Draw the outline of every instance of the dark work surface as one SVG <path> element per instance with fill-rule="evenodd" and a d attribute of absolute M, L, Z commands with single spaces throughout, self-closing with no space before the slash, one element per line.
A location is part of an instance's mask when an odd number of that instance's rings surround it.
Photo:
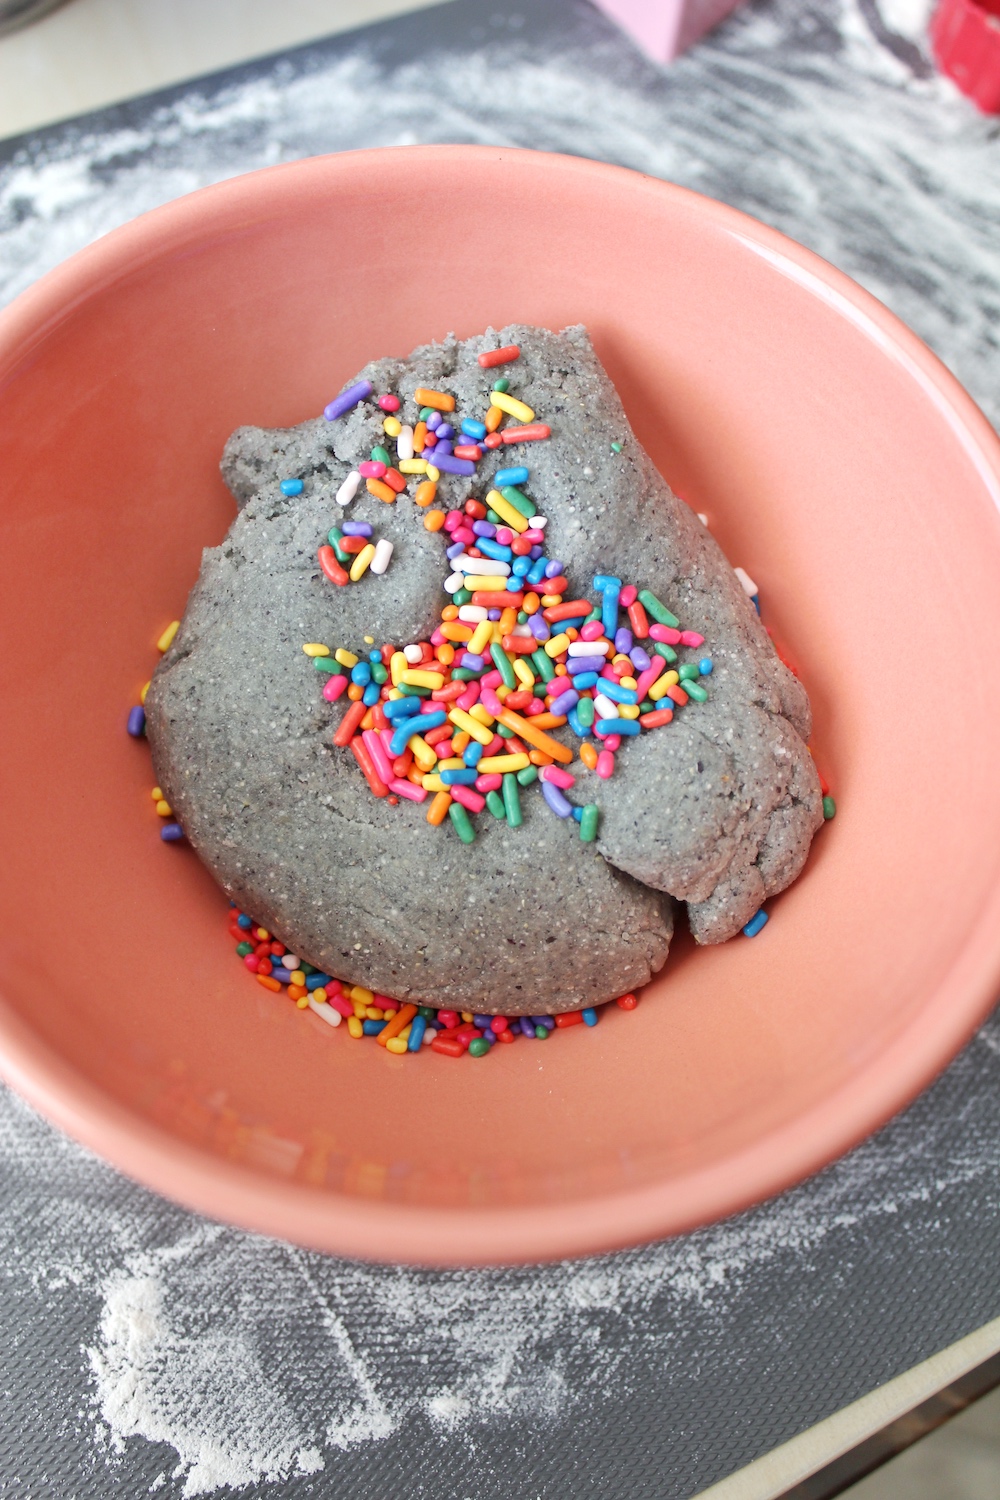
<path fill-rule="evenodd" d="M 243 1495 L 533 1500 L 534 1496 L 687 1497 L 1000 1314 L 1000 1023 L 992 1022 L 912 1109 L 860 1149 L 801 1188 L 719 1227 L 622 1255 L 534 1270 L 423 1274 L 333 1261 L 207 1224 L 134 1186 L 38 1121 L 9 1094 L 0 1102 L 0 1166 L 4 1180 L 0 1275 L 0 1494 L 22 1497 L 186 1496 L 241 1486 Z M 104 230 L 181 192 L 257 166 L 322 151 L 409 141 L 481 141 L 577 152 L 669 177 L 746 209 L 815 248 L 877 293 L 941 353 L 994 420 L 1000 413 L 993 376 L 1000 309 L 1000 179 L 995 122 L 979 119 L 926 67 L 914 4 L 753 3 L 667 73 L 650 66 L 582 0 L 516 7 L 461 0 L 0 144 L 0 301 Z"/>

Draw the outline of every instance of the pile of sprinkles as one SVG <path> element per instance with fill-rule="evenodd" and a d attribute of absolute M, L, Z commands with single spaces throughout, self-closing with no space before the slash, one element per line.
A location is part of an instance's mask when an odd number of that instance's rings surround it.
<path fill-rule="evenodd" d="M 350 700 L 332 743 L 353 753 L 374 797 L 427 804 L 426 821 L 438 827 L 447 819 L 463 844 L 475 841 L 475 817 L 485 811 L 514 830 L 523 822 L 521 793 L 535 783 L 553 815 L 576 821 L 583 842 L 596 840 L 600 807 L 592 800 L 577 805 L 567 796 L 581 772 L 567 769 L 579 757 L 582 767 L 604 781 L 612 776 L 622 741 L 665 727 L 687 703 L 707 700 L 712 657 L 681 661 L 677 653 L 702 649 L 705 638 L 682 624 L 652 591 L 603 572 L 591 580 L 597 601 L 572 590 L 562 561 L 546 554 L 546 520 L 526 490 L 531 470 L 522 464 L 498 470 L 484 499 L 467 498 L 460 509 L 427 509 L 424 527 L 446 534 L 448 570 L 440 624 L 428 640 L 378 646 L 366 636 L 367 653 L 306 641 L 301 649 L 327 680 L 322 692 L 326 701 Z M 403 399 L 391 391 L 376 397 L 368 380 L 352 385 L 324 410 L 331 422 L 373 397 L 382 412 L 385 441 L 395 443 L 395 460 L 382 444 L 347 477 L 336 496 L 342 507 L 352 502 L 363 480 L 369 493 L 392 504 L 406 491 L 409 475 L 420 479 L 412 499 L 425 509 L 435 500 L 442 473 L 473 477 L 485 449 L 550 438 L 551 428 L 514 395 L 505 376 L 495 382 L 483 417 L 454 418 L 456 400 L 450 393 L 420 387 L 414 392 L 415 422 L 402 422 Z M 317 556 L 325 577 L 341 587 L 377 570 L 370 525 L 348 522 L 332 527 Z M 478 356 L 485 368 L 516 362 L 521 349 L 514 344 Z M 575 749 L 548 732 L 567 726 L 580 744 Z"/>
<path fill-rule="evenodd" d="M 680 660 L 680 652 L 701 652 L 705 639 L 682 624 L 652 591 L 608 573 L 593 576 L 594 599 L 573 592 L 561 560 L 546 555 L 546 520 L 526 490 L 531 470 L 521 463 L 496 471 L 486 496 L 445 511 L 435 504 L 442 475 L 474 476 L 485 449 L 548 439 L 552 432 L 500 377 L 494 384 L 485 414 L 454 421 L 455 398 L 447 392 L 417 388 L 415 422 L 402 421 L 403 399 L 391 391 L 376 397 L 386 440 L 395 444 L 395 457 L 381 444 L 340 484 L 335 501 L 346 509 L 364 483 L 369 493 L 392 504 L 413 480 L 427 531 L 446 533 L 448 572 L 442 588 L 449 597 L 432 637 L 400 647 L 365 636 L 366 653 L 305 641 L 302 652 L 326 679 L 321 696 L 331 704 L 346 696 L 348 703 L 332 744 L 351 751 L 375 798 L 427 804 L 426 822 L 438 827 L 447 819 L 463 844 L 475 841 L 475 817 L 485 811 L 512 830 L 523 824 L 521 793 L 535 783 L 553 815 L 577 822 L 583 843 L 596 840 L 600 807 L 593 801 L 575 804 L 567 796 L 581 772 L 566 769 L 576 760 L 602 781 L 611 778 L 623 741 L 667 726 L 687 704 L 707 701 L 712 657 Z M 554 1015 L 502 1017 L 403 1002 L 316 970 L 231 902 L 226 922 L 238 956 L 261 985 L 359 1039 L 371 1037 L 395 1055 L 429 1049 L 449 1057 L 480 1057 L 523 1036 L 542 1041 L 557 1029 L 596 1025 L 603 1005 Z M 386 573 L 395 549 L 366 522 L 345 520 L 331 527 L 317 557 L 324 576 L 340 588 Z M 150 793 L 164 843 L 180 843 L 185 835 L 160 787 Z M 370 381 L 347 388 L 323 412 L 332 422 L 375 395 Z M 127 718 L 127 734 L 144 739 L 147 680 Z M 483 369 L 512 364 L 521 354 L 512 344 L 477 356 Z M 759 615 L 759 590 L 744 568 L 733 570 Z M 155 642 L 161 654 L 169 648 L 181 623 L 175 619 Z M 762 907 L 742 930 L 754 938 L 769 920 Z M 837 807 L 820 772 L 824 818 L 833 819 Z M 279 481 L 285 496 L 301 494 L 304 481 L 293 476 Z M 606 1003 L 632 1011 L 639 1002 L 632 992 Z M 548 732 L 568 726 L 578 744 L 574 749 Z"/>

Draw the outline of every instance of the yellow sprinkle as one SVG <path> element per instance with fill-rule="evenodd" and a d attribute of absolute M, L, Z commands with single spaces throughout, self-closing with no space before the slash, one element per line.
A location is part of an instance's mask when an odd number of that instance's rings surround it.
<path fill-rule="evenodd" d="M 491 490 L 487 496 L 485 503 L 504 519 L 511 528 L 520 533 L 529 528 L 529 521 L 496 490 Z"/>
<path fill-rule="evenodd" d="M 566 651 L 571 642 L 570 638 L 565 632 L 552 637 L 544 645 L 544 651 L 551 657 L 555 657 Z"/>
<path fill-rule="evenodd" d="M 173 811 L 170 805 L 166 800 L 161 798 L 155 805 L 155 810 L 160 817 L 171 817 Z"/>
<path fill-rule="evenodd" d="M 472 1023 L 474 1019 L 474 1013 L 461 1012 L 461 1020 L 466 1023 Z"/>
<path fill-rule="evenodd" d="M 455 410 L 455 399 L 452 395 L 432 389 L 418 387 L 414 392 L 414 401 L 421 407 L 430 407 L 439 411 L 450 412 Z"/>
<path fill-rule="evenodd" d="M 428 466 L 427 460 L 420 458 L 398 460 L 397 467 L 400 473 L 407 474 L 426 474 Z"/>
<path fill-rule="evenodd" d="M 469 716 L 485 726 L 491 726 L 495 723 L 494 716 L 480 703 L 476 703 L 469 712 Z"/>
<path fill-rule="evenodd" d="M 675 671 L 667 671 L 651 687 L 648 692 L 649 699 L 655 702 L 664 697 L 668 689 L 679 681 L 679 674 Z"/>
<path fill-rule="evenodd" d="M 374 645 L 374 638 L 370 636 L 366 635 L 363 638 L 364 642 L 369 645 Z"/>
<path fill-rule="evenodd" d="M 430 772 L 437 763 L 438 758 L 435 750 L 419 734 L 415 734 L 408 740 L 408 745 L 412 752 L 417 767 L 423 772 Z"/>
<path fill-rule="evenodd" d="M 359 658 L 345 648 L 338 648 L 334 654 L 334 659 L 341 665 L 351 670 L 358 662 Z"/>
<path fill-rule="evenodd" d="M 394 1040 L 408 1041 L 412 1028 L 412 1024 L 408 1023 L 397 1035 L 398 1036 Z"/>
<path fill-rule="evenodd" d="M 451 722 L 464 731 L 479 743 L 485 746 L 492 742 L 493 732 L 469 713 L 455 707 L 451 707 L 448 712 L 448 717 Z"/>
<path fill-rule="evenodd" d="M 444 684 L 444 676 L 439 672 L 423 669 L 409 668 L 401 674 L 400 682 L 405 685 L 423 687 L 435 690 L 442 688 Z"/>
<path fill-rule="evenodd" d="M 309 1003 L 309 997 L 308 996 L 301 996 L 296 999 L 296 1006 L 300 1009 L 304 1009 L 308 1007 Z"/>
<path fill-rule="evenodd" d="M 151 791 L 151 795 L 154 801 L 160 801 L 163 797 L 162 789 L 158 786 L 154 786 Z"/>
<path fill-rule="evenodd" d="M 166 651 L 174 640 L 180 625 L 180 620 L 175 620 L 167 627 L 156 642 L 157 649 L 162 652 Z"/>
<path fill-rule="evenodd" d="M 366 1013 L 367 1007 L 363 1002 L 356 1000 L 352 1001 L 356 1018 L 363 1021 L 366 1017 Z"/>
<path fill-rule="evenodd" d="M 433 773 L 423 774 L 421 781 L 422 787 L 426 790 L 434 792 L 449 792 L 449 788 L 443 783 L 439 774 Z"/>
<path fill-rule="evenodd" d="M 526 689 L 532 689 L 535 683 L 535 676 L 527 665 L 523 658 L 515 657 L 512 663 L 512 667 L 516 676 Z"/>
<path fill-rule="evenodd" d="M 389 691 L 388 697 L 390 701 L 394 701 L 398 700 L 404 696 L 400 689 L 393 687 Z M 405 657 L 403 659 L 405 662 Z"/>
<path fill-rule="evenodd" d="M 637 680 L 632 676 L 626 676 L 620 679 L 620 686 L 624 687 L 633 691 L 637 689 Z"/>
<path fill-rule="evenodd" d="M 327 993 L 324 987 L 319 987 L 311 991 L 310 998 L 319 1004 L 326 1003 L 328 999 Z"/>
<path fill-rule="evenodd" d="M 515 772 L 525 768 L 530 764 L 528 755 L 523 753 L 482 757 L 476 768 L 482 774 Z"/>
<path fill-rule="evenodd" d="M 494 390 L 490 394 L 491 403 L 522 423 L 532 423 L 536 416 L 532 408 L 508 394 Z"/>
<path fill-rule="evenodd" d="M 299 970 L 292 971 L 291 979 L 291 983 L 300 986 L 305 985 L 306 977 L 303 971 Z"/>
<path fill-rule="evenodd" d="M 619 717 L 626 719 L 635 719 L 639 717 L 640 711 L 639 706 L 634 704 L 619 704 L 618 709 Z"/>
<path fill-rule="evenodd" d="M 364 1036 L 363 1025 L 360 1019 L 355 1016 L 347 1018 L 348 1032 L 352 1038 L 360 1039 Z"/>
<path fill-rule="evenodd" d="M 426 474 L 428 480 L 436 484 L 441 478 L 441 471 L 428 460 Z"/>
<path fill-rule="evenodd" d="M 381 1008 L 371 1005 L 366 1008 L 366 1019 L 373 1020 L 381 1020 L 385 1019 L 385 1013 Z"/>
<path fill-rule="evenodd" d="M 385 1044 L 386 1050 L 398 1055 L 405 1054 L 408 1050 L 408 1045 L 406 1040 L 404 1040 L 402 1034 L 387 1039 Z"/>
<path fill-rule="evenodd" d="M 540 601 L 543 608 L 549 608 L 554 606 L 561 602 L 562 596 L 558 594 L 543 594 Z"/>
<path fill-rule="evenodd" d="M 402 425 L 397 417 L 390 415 L 385 417 L 382 426 L 385 433 L 389 436 L 394 438 L 398 436 L 401 430 Z"/>
<path fill-rule="evenodd" d="M 148 691 L 151 685 L 151 681 L 147 681 L 143 686 L 140 692 L 140 703 L 144 705 L 145 703 Z"/>
<path fill-rule="evenodd" d="M 351 999 L 367 1006 L 373 1005 L 374 999 L 374 992 L 368 988 L 360 985 L 354 985 L 351 990 Z"/>
<path fill-rule="evenodd" d="M 487 618 L 478 623 L 469 641 L 466 649 L 473 654 L 482 654 L 486 647 L 492 643 L 493 623 Z"/>
<path fill-rule="evenodd" d="M 506 584 L 506 577 L 494 575 L 473 575 L 465 575 L 464 587 L 470 591 L 483 590 L 491 592 L 496 592 L 504 589 Z"/>
<path fill-rule="evenodd" d="M 367 570 L 375 554 L 375 546 L 369 542 L 355 557 L 350 569 L 349 574 L 351 581 L 358 581 Z"/>
<path fill-rule="evenodd" d="M 394 652 L 390 660 L 390 676 L 394 687 L 398 687 L 402 674 L 409 669 L 409 664 L 403 652 L 398 651 Z"/>
<path fill-rule="evenodd" d="M 318 643 L 305 643 L 302 647 L 303 652 L 310 657 L 327 657 L 331 654 L 328 646 Z"/>

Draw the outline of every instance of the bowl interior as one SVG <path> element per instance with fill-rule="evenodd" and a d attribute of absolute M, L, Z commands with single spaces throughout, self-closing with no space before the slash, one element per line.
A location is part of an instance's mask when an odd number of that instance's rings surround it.
<path fill-rule="evenodd" d="M 466 147 L 365 153 L 302 163 L 210 189 L 125 227 L 48 277 L 0 319 L 0 464 L 4 485 L 2 891 L 0 1066 L 58 1122 L 147 1182 L 209 1212 L 330 1249 L 406 1260 L 509 1260 L 595 1249 L 715 1218 L 825 1162 L 897 1108 L 949 1058 L 988 1006 L 997 972 L 1000 798 L 994 747 L 1000 701 L 1000 547 L 996 445 L 982 418 L 923 347 L 845 278 L 753 221 L 674 188 L 589 163 Z M 760 585 L 764 618 L 805 679 L 815 707 L 815 753 L 838 798 L 838 817 L 818 835 L 805 877 L 777 901 L 762 936 L 699 952 L 683 940 L 637 1010 L 475 1063 L 392 1057 L 265 993 L 232 958 L 223 898 L 189 850 L 162 846 L 151 810 L 149 751 L 124 735 L 124 718 L 157 657 L 152 643 L 183 606 L 204 546 L 222 538 L 234 511 L 216 468 L 225 437 L 238 424 L 289 425 L 314 414 L 369 357 L 511 321 L 588 325 L 637 433 L 667 478 Z"/>

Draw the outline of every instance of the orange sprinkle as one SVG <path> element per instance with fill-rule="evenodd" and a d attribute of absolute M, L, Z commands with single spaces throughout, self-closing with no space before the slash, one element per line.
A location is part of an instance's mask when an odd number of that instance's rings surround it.
<path fill-rule="evenodd" d="M 446 666 L 451 666 L 455 657 L 455 649 L 453 645 L 445 643 L 435 648 L 435 655 L 439 662 Z"/>
<path fill-rule="evenodd" d="M 474 632 L 472 627 L 452 617 L 450 621 L 442 625 L 441 634 L 445 637 L 446 641 L 464 643 L 470 640 Z M 457 615 L 457 607 L 451 606 L 456 609 Z"/>
<path fill-rule="evenodd" d="M 453 604 L 444 607 L 441 612 L 441 619 L 446 622 L 453 622 L 458 620 L 459 612 L 459 607 Z"/>
<path fill-rule="evenodd" d="M 484 423 L 489 433 L 495 432 L 499 427 L 503 420 L 504 414 L 503 410 L 497 406 L 491 405 L 488 409 L 484 418 Z"/>
<path fill-rule="evenodd" d="M 421 407 L 431 407 L 439 411 L 450 412 L 455 410 L 455 399 L 452 395 L 432 389 L 419 387 L 414 392 L 414 400 Z"/>
<path fill-rule="evenodd" d="M 431 532 L 437 532 L 443 527 L 445 518 L 445 512 L 435 509 L 427 512 L 424 519 L 424 525 L 427 530 Z"/>
<path fill-rule="evenodd" d="M 380 1045 L 385 1046 L 386 1042 L 403 1030 L 416 1014 L 418 1007 L 411 1003 L 405 1003 L 394 1016 L 390 1018 L 376 1039 Z"/>
<path fill-rule="evenodd" d="M 308 995 L 309 991 L 303 986 L 289 984 L 287 992 L 290 999 L 297 1000 Z"/>
<path fill-rule="evenodd" d="M 442 791 L 435 794 L 428 809 L 427 816 L 427 822 L 433 826 L 439 826 L 444 820 L 447 815 L 452 799 L 449 793 Z"/>
<path fill-rule="evenodd" d="M 526 719 L 511 710 L 504 708 L 500 715 L 500 722 L 534 747 L 552 756 L 554 760 L 569 764 L 574 758 L 573 751 L 541 730 L 536 729 L 530 719 Z"/>
<path fill-rule="evenodd" d="M 354 683 L 350 683 L 347 690 L 350 701 L 357 702 L 361 700 L 363 696 L 364 690 L 359 684 Z"/>
<path fill-rule="evenodd" d="M 538 593 L 530 592 L 524 595 L 522 606 L 525 613 L 529 615 L 535 614 L 538 610 L 540 606 L 540 599 Z"/>
<path fill-rule="evenodd" d="M 471 740 L 471 735 L 466 730 L 462 730 L 452 735 L 452 744 L 455 755 L 462 755 L 467 747 Z"/>
<path fill-rule="evenodd" d="M 594 745 L 588 742 L 583 742 L 579 748 L 579 756 L 584 765 L 591 771 L 595 770 L 597 765 L 598 753 Z"/>
<path fill-rule="evenodd" d="M 256 976 L 257 982 L 266 988 L 274 992 L 280 992 L 282 987 L 281 983 L 270 976 L 258 973 Z"/>
<path fill-rule="evenodd" d="M 424 449 L 426 445 L 427 429 L 426 422 L 419 420 L 414 429 L 414 449 L 416 453 L 421 453 Z"/>
<path fill-rule="evenodd" d="M 540 750 L 533 749 L 528 752 L 530 762 L 539 767 L 553 764 L 553 757 Z"/>
<path fill-rule="evenodd" d="M 368 492 L 388 503 L 393 503 L 396 499 L 396 492 L 389 485 L 378 479 L 369 478 L 365 481 Z"/>
<path fill-rule="evenodd" d="M 531 722 L 536 728 L 543 729 L 561 727 L 567 722 L 566 716 L 554 714 L 550 712 L 545 712 L 532 716 Z"/>

